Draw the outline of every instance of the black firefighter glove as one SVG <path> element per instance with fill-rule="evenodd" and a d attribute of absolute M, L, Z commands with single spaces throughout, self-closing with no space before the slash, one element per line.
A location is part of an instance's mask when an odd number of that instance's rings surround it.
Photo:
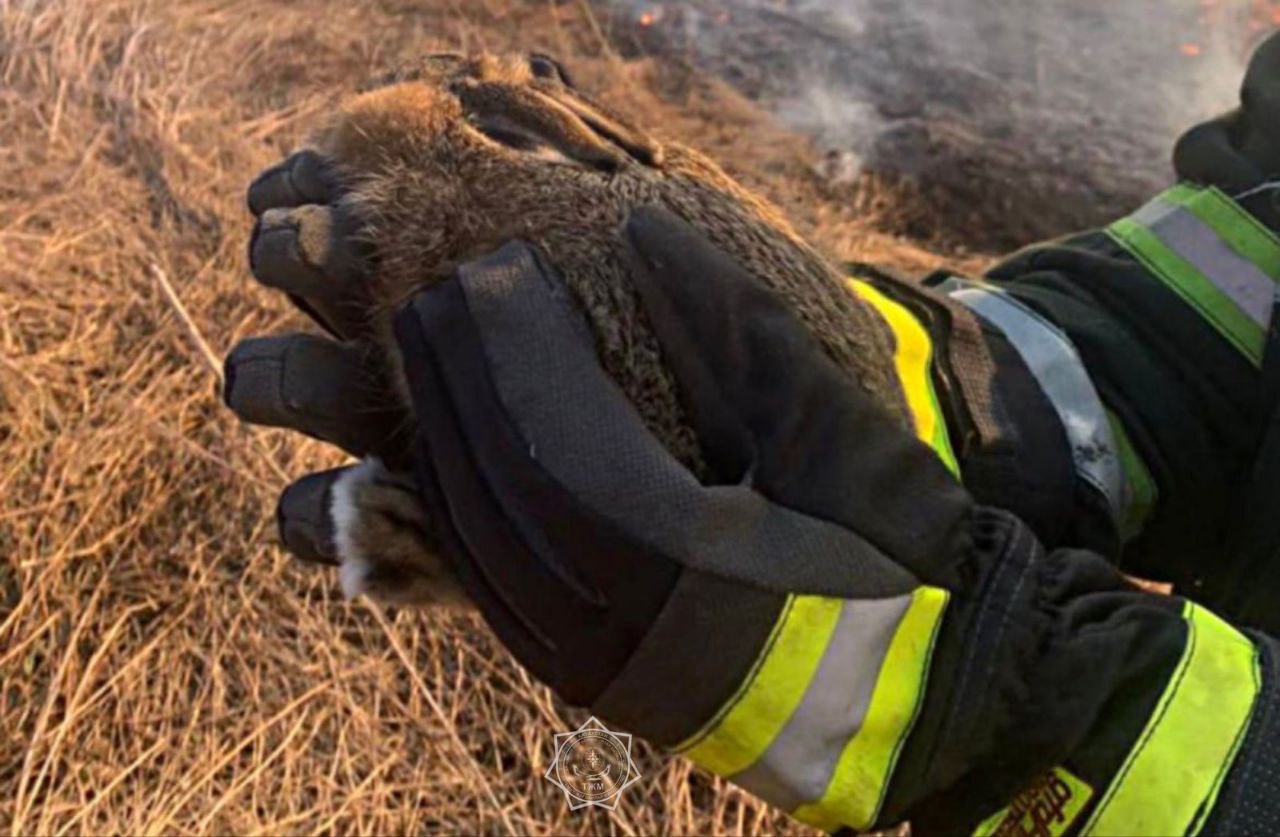
<path fill-rule="evenodd" d="M 360 332 L 361 321 L 369 308 L 360 297 L 369 258 L 356 232 L 358 225 L 329 162 L 315 151 L 303 150 L 260 173 L 250 185 L 246 201 L 255 221 L 249 247 L 250 266 L 255 277 L 265 285 L 285 292 L 292 302 L 335 337 L 347 339 Z"/>
<path fill-rule="evenodd" d="M 1221 116 L 1193 127 L 1180 138 L 1174 148 L 1173 163 L 1179 178 L 1207 186 L 1215 186 L 1234 198 L 1273 231 L 1280 231 L 1280 141 L 1280 33 L 1276 33 L 1259 45 L 1250 60 L 1240 92 L 1240 106 Z"/>
<path fill-rule="evenodd" d="M 688 757 L 813 825 L 828 829 L 881 827 L 908 818 L 924 832 L 1044 826 L 1052 834 L 1086 823 L 1096 832 L 1181 833 L 1204 823 L 1258 693 L 1254 646 L 1219 620 L 1181 600 L 1133 591 L 1103 559 L 1082 552 L 1044 553 L 1027 527 L 1003 512 L 979 508 L 933 454 L 848 381 L 773 295 L 689 227 L 658 211 L 641 211 L 628 224 L 636 286 L 714 478 L 702 482 L 666 452 L 597 361 L 589 331 L 564 287 L 528 247 L 515 243 L 415 297 L 398 316 L 397 329 L 417 416 L 416 471 L 426 507 L 455 570 L 493 629 L 523 664 L 567 700 Z"/>
<path fill-rule="evenodd" d="M 358 457 L 376 456 L 394 471 L 411 468 L 407 455 L 412 437 L 411 418 L 393 396 L 380 348 L 357 336 L 367 308 L 359 296 L 369 265 L 337 181 L 323 156 L 303 150 L 258 175 L 248 189 L 247 204 L 255 219 L 249 250 L 250 268 L 259 283 L 284 293 L 332 337 L 301 333 L 252 338 L 239 343 L 225 359 L 223 399 L 239 417 L 256 425 L 293 429 L 337 446 Z M 339 468 L 302 477 L 283 491 L 276 509 L 281 539 L 294 556 L 317 563 L 338 564 L 331 510 L 331 488 L 349 468 Z"/>

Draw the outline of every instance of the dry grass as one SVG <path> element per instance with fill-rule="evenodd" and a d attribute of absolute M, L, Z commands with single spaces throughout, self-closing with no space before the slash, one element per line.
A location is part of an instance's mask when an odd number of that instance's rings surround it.
<path fill-rule="evenodd" d="M 554 732 L 579 722 L 519 670 L 476 621 L 378 610 L 340 600 L 330 576 L 294 565 L 274 544 L 273 503 L 288 478 L 334 462 L 334 453 L 289 435 L 240 427 L 216 399 L 216 357 L 243 336 L 300 327 L 301 321 L 282 300 L 251 285 L 246 274 L 243 187 L 254 172 L 278 158 L 337 93 L 375 71 L 431 46 L 544 49 L 569 57 L 586 85 L 624 103 L 667 133 L 691 139 L 784 203 L 815 237 L 842 254 L 924 268 L 934 259 L 909 244 L 874 234 L 815 184 L 801 146 L 716 85 L 644 62 L 624 64 L 604 50 L 581 2 L 444 0 L 266 4 L 247 0 L 0 0 L 0 712 L 0 831 L 15 833 L 467 832 L 754 833 L 800 830 L 748 798 L 682 763 L 646 751 L 638 764 L 645 777 L 614 815 L 572 813 L 542 777 Z"/>

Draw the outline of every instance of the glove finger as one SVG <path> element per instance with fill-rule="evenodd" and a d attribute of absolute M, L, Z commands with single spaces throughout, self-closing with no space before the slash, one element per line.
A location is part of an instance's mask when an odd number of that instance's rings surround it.
<path fill-rule="evenodd" d="M 364 249 L 355 239 L 356 225 L 351 217 L 340 209 L 326 205 L 308 204 L 297 207 L 268 209 L 256 223 L 250 243 L 250 266 L 254 276 L 265 285 L 308 298 L 328 299 L 343 295 L 366 274 Z"/>
<path fill-rule="evenodd" d="M 332 488 L 341 475 L 353 466 L 306 475 L 285 488 L 279 498 L 276 511 L 277 525 L 281 542 L 291 554 L 303 561 L 337 566 L 340 562 L 334 540 L 335 526 L 332 515 Z"/>
<path fill-rule="evenodd" d="M 1243 114 L 1237 110 L 1188 130 L 1176 142 L 1173 152 L 1173 165 L 1179 178 L 1202 184 L 1211 184 L 1231 194 L 1242 192 L 1262 183 L 1266 175 L 1236 145 L 1232 138 L 1238 131 Z"/>
<path fill-rule="evenodd" d="M 225 359 L 224 402 L 243 420 L 259 425 L 290 428 L 334 444 L 359 457 L 372 452 L 394 460 L 407 447 L 408 415 L 395 401 L 382 376 L 377 350 L 365 344 L 343 344 L 306 333 L 248 339 L 239 343 Z"/>
<path fill-rule="evenodd" d="M 265 211 L 256 224 L 250 242 L 250 265 L 252 274 L 265 285 L 286 292 L 296 304 L 334 334 L 348 339 L 366 331 L 365 280 L 367 276 L 366 246 L 357 240 L 355 219 L 339 207 L 309 204 L 292 208 L 275 208 Z"/>
<path fill-rule="evenodd" d="M 632 214 L 626 225 L 631 272 L 663 349 L 664 360 L 672 369 L 716 476 L 728 483 L 740 481 L 749 471 L 759 480 L 772 450 L 790 450 L 785 437 L 802 429 L 789 424 L 796 406 L 809 406 L 810 393 L 853 389 L 816 343 L 769 289 L 691 226 L 662 210 L 641 209 Z M 883 421 L 869 415 L 872 426 Z"/>
<path fill-rule="evenodd" d="M 332 203 L 339 197 L 338 183 L 330 163 L 315 151 L 308 149 L 295 153 L 285 160 L 261 172 L 250 185 L 247 195 L 247 203 L 252 214 L 256 217 L 273 208 L 285 208 L 308 204 Z"/>
<path fill-rule="evenodd" d="M 1254 133 L 1261 135 L 1270 147 L 1274 147 L 1280 140 L 1277 135 L 1280 131 L 1280 33 L 1272 35 L 1256 48 L 1251 58 L 1242 84 L 1241 95 L 1242 106 L 1249 115 Z"/>
<path fill-rule="evenodd" d="M 1216 186 L 1233 195 L 1256 187 L 1280 173 L 1280 34 L 1274 34 L 1256 48 L 1250 60 L 1240 91 L 1240 107 L 1198 125 L 1187 131 L 1178 139 L 1173 152 L 1174 168 L 1180 179 Z M 1247 208 L 1260 215 L 1267 224 L 1274 221 L 1276 213 L 1271 203 L 1271 193 L 1250 200 Z"/>

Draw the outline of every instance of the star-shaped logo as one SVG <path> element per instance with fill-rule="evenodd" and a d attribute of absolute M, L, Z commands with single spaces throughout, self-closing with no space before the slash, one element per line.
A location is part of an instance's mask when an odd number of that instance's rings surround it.
<path fill-rule="evenodd" d="M 631 758 L 632 735 L 610 731 L 596 717 L 591 717 L 575 731 L 555 735 L 555 755 L 545 775 L 548 780 L 562 789 L 572 810 L 594 805 L 611 810 L 615 810 L 622 791 L 641 778 Z"/>

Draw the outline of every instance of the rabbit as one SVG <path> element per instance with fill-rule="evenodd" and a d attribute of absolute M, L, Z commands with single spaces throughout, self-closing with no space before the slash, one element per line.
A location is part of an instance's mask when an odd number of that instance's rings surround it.
<path fill-rule="evenodd" d="M 300 241 L 323 240 L 341 226 L 368 254 L 368 268 L 356 284 L 361 315 L 350 329 L 383 346 L 397 398 L 409 403 L 390 323 L 397 307 L 420 289 L 448 277 L 455 267 L 517 238 L 533 244 L 575 295 L 595 334 L 600 361 L 638 410 L 649 428 L 681 462 L 700 474 L 703 467 L 695 437 L 682 417 L 675 386 L 639 308 L 622 259 L 621 224 L 634 207 L 659 205 L 682 217 L 782 296 L 854 382 L 909 427 L 906 400 L 894 372 L 892 334 L 875 313 L 848 288 L 844 274 L 800 238 L 776 207 L 736 183 L 708 158 L 684 145 L 659 140 L 579 92 L 561 65 L 546 56 L 438 54 L 349 100 L 311 136 L 309 146 L 332 166 L 343 195 L 335 207 L 298 207 L 277 222 L 295 224 Z M 413 486 L 373 459 L 343 475 L 332 491 L 343 589 L 403 605 L 464 600 L 431 544 L 425 517 L 403 513 Z"/>

